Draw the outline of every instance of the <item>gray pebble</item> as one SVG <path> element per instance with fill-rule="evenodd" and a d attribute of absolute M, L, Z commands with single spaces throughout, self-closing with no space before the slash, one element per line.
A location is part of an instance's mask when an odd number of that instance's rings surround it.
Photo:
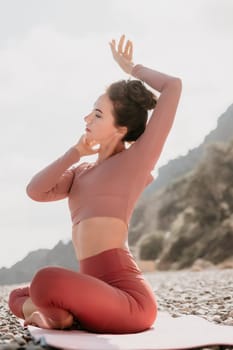
<path fill-rule="evenodd" d="M 26 343 L 26 341 L 20 336 L 15 336 L 14 339 L 19 345 L 25 345 Z"/>
<path fill-rule="evenodd" d="M 1 338 L 2 340 L 13 339 L 14 339 L 14 335 L 11 333 L 6 333 L 8 334 L 4 334 Z"/>
<path fill-rule="evenodd" d="M 221 317 L 219 315 L 215 315 L 212 319 L 212 321 L 219 322 L 221 322 Z"/>
<path fill-rule="evenodd" d="M 224 322 L 224 324 L 229 326 L 233 326 L 233 319 L 226 319 Z"/>

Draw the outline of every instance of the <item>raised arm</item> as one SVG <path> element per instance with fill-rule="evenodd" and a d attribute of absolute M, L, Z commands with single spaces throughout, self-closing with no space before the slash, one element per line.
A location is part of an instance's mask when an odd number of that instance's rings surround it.
<path fill-rule="evenodd" d="M 110 41 L 111 50 L 115 60 L 126 73 L 130 74 L 136 78 L 141 80 L 160 93 L 156 106 L 153 112 L 144 132 L 129 149 L 128 152 L 132 165 L 138 166 L 142 168 L 146 171 L 151 171 L 154 167 L 160 155 L 167 137 L 172 126 L 174 119 L 182 88 L 181 79 L 177 78 L 143 66 L 139 64 L 134 66 L 133 59 L 133 44 L 129 39 L 124 46 L 125 35 L 121 35 L 117 48 L 115 40 Z"/>
<path fill-rule="evenodd" d="M 73 181 L 74 173 L 74 169 L 69 169 L 72 165 L 80 160 L 80 153 L 75 147 L 71 147 L 64 155 L 60 157 L 49 165 L 43 169 L 33 177 L 27 186 L 26 191 L 29 197 L 37 201 L 52 201 L 59 200 L 65 198 L 68 194 Z"/>
<path fill-rule="evenodd" d="M 154 167 L 162 151 L 165 142 L 172 126 L 176 112 L 182 88 L 182 84 L 180 79 L 145 67 L 141 65 L 137 65 L 133 67 L 131 74 L 135 77 L 141 80 L 160 93 L 155 109 L 154 109 L 144 132 L 131 147 L 131 151 L 136 158 L 140 159 L 140 164 L 142 160 L 145 166 L 152 170 Z"/>

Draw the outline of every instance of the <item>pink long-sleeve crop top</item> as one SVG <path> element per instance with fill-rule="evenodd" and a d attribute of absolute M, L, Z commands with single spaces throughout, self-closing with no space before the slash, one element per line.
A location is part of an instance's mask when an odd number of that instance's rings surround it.
<path fill-rule="evenodd" d="M 75 165 L 80 159 L 80 155 L 78 151 L 75 147 L 71 147 L 66 153 L 35 175 L 27 186 L 27 194 L 33 199 L 37 201 L 53 201 L 62 199 L 68 197 L 70 213 L 73 224 L 76 224 L 84 219 L 92 217 L 116 217 L 122 219 L 129 227 L 129 222 L 135 205 L 137 200 L 144 189 L 153 179 L 151 173 L 160 155 L 169 132 L 172 126 L 181 92 L 181 80 L 140 65 L 137 65 L 133 67 L 132 75 L 148 84 L 152 88 L 160 92 L 159 98 L 143 134 L 128 148 L 106 159 L 97 165 L 85 162 Z"/>

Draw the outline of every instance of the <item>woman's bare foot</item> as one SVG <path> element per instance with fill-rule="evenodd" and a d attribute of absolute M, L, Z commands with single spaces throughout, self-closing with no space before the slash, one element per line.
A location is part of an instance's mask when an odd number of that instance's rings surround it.
<path fill-rule="evenodd" d="M 38 310 L 38 309 L 32 301 L 30 297 L 24 302 L 24 303 L 22 307 L 22 311 L 24 315 L 24 317 L 25 319 L 29 317 L 33 312 Z"/>
<path fill-rule="evenodd" d="M 29 317 L 25 318 L 24 326 L 26 326 L 30 325 L 42 328 L 49 329 L 63 329 L 68 328 L 72 325 L 73 321 L 73 317 L 70 313 L 68 316 L 65 320 L 59 321 L 55 321 L 50 318 L 45 316 L 39 311 L 34 311 Z"/>

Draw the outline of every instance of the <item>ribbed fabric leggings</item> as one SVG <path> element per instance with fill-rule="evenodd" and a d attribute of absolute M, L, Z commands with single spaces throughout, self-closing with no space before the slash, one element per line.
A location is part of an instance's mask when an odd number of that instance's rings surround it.
<path fill-rule="evenodd" d="M 30 297 L 39 310 L 49 317 L 55 320 L 59 318 L 59 313 L 65 310 L 71 313 L 84 330 L 99 333 L 128 333 L 139 332 L 148 329 L 152 325 L 156 318 L 157 312 L 157 305 L 155 297 L 149 284 L 145 281 L 132 256 L 128 250 L 119 248 L 114 248 L 85 259 L 80 260 L 80 273 L 59 267 L 47 267 L 43 268 L 36 273 L 29 287 L 22 288 L 13 290 L 9 297 L 9 305 L 10 309 L 17 317 L 24 318 L 22 311 L 22 306 L 26 299 Z"/>

